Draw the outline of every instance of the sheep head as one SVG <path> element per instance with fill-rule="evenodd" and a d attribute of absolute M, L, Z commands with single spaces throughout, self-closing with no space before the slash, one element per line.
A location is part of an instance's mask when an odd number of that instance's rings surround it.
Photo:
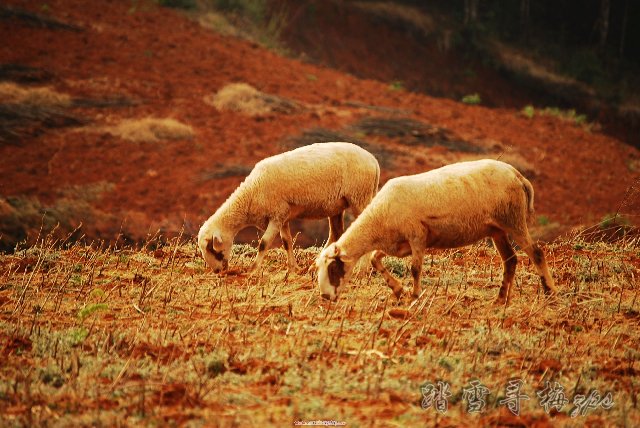
<path fill-rule="evenodd" d="M 348 277 L 353 263 L 349 259 L 345 253 L 336 243 L 332 243 L 322 251 L 316 260 L 317 274 L 318 283 L 320 288 L 321 296 L 326 299 L 332 301 L 337 300 L 340 287 L 348 282 Z"/>
<path fill-rule="evenodd" d="M 223 237 L 219 231 L 209 231 L 204 228 L 200 230 L 198 238 L 198 246 L 208 266 L 216 273 L 228 269 L 228 262 L 230 255 L 232 244 L 232 238 L 227 237 Z"/>

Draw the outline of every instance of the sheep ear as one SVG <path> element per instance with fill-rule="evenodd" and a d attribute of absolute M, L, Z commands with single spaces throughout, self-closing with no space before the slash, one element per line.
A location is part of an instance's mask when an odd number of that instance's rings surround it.
<path fill-rule="evenodd" d="M 329 252 L 331 258 L 335 258 L 339 257 L 341 253 L 341 249 L 334 243 L 335 244 L 331 244 L 333 248 L 331 249 L 330 254 Z"/>
<path fill-rule="evenodd" d="M 218 236 L 213 236 L 212 245 L 214 250 L 220 252 L 218 251 L 222 251 L 223 247 L 222 246 L 223 243 L 221 238 Z"/>

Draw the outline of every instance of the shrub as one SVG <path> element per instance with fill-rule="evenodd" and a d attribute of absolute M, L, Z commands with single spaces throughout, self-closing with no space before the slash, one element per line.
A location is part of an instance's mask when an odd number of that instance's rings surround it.
<path fill-rule="evenodd" d="M 135 142 L 156 142 L 162 140 L 188 140 L 192 139 L 194 134 L 193 130 L 190 126 L 169 118 L 161 119 L 157 118 L 148 117 L 141 119 L 124 120 L 115 126 L 103 128 L 105 132 L 123 139 Z"/>
<path fill-rule="evenodd" d="M 522 114 L 529 119 L 532 119 L 535 114 L 535 108 L 531 105 L 526 105 L 522 110 Z"/>
<path fill-rule="evenodd" d="M 466 104 L 471 105 L 476 105 L 481 103 L 481 98 L 479 94 L 477 93 L 472 93 L 474 94 L 465 95 L 462 99 L 461 101 Z"/>

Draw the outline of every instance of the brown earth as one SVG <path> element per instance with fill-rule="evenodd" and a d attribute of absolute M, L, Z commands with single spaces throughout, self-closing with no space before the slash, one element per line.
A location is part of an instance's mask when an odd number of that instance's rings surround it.
<path fill-rule="evenodd" d="M 158 7 L 154 2 L 109 1 L 90 7 L 78 0 L 55 0 L 45 4 L 33 1 L 10 1 L 5 3 L 71 25 L 61 28 L 14 16 L 0 21 L 0 63 L 32 67 L 41 80 L 31 86 L 47 85 L 77 100 L 127 100 L 121 103 L 76 103 L 68 110 L 86 125 L 41 130 L 12 143 L 0 143 L 0 195 L 6 198 L 37 198 L 41 211 L 55 206 L 59 212 L 70 213 L 69 229 L 78 225 L 87 211 L 82 231 L 90 238 L 111 239 L 121 232 L 131 239 L 140 239 L 160 229 L 164 234 L 196 233 L 201 223 L 220 205 L 257 161 L 311 139 L 337 133 L 364 142 L 381 159 L 383 181 L 398 175 L 416 173 L 465 158 L 492 157 L 510 161 L 532 180 L 536 191 L 537 237 L 549 238 L 574 227 L 597 224 L 606 214 L 619 212 L 636 222 L 640 201 L 635 187 L 640 169 L 640 151 L 598 131 L 550 116 L 524 117 L 518 110 L 467 105 L 406 91 L 380 81 L 360 79 L 346 73 L 286 58 L 250 42 L 208 31 L 175 10 Z M 232 111 L 219 111 L 207 101 L 226 84 L 245 82 L 262 91 L 294 102 L 301 108 L 252 116 Z M 134 143 L 104 130 L 126 119 L 172 118 L 193 128 L 193 138 Z M 390 129 L 388 124 L 365 128 L 362 124 L 381 119 L 418 121 L 411 133 Z M 84 197 L 81 209 L 73 204 L 82 192 L 96 194 Z M 367 59 L 367 52 L 356 51 L 359 58 Z M 27 230 L 33 236 L 39 227 Z"/>

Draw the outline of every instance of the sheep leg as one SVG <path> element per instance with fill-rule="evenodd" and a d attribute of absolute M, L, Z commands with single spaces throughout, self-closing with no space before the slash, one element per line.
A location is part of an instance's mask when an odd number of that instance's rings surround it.
<path fill-rule="evenodd" d="M 421 292 L 421 280 L 424 252 L 422 249 L 416 248 L 416 246 L 412 245 L 412 253 L 411 272 L 413 280 L 413 292 L 412 296 L 415 298 L 419 297 Z"/>
<path fill-rule="evenodd" d="M 267 250 L 269 249 L 280 229 L 280 224 L 272 220 L 269 223 L 265 232 L 261 238 L 259 243 L 257 256 L 250 270 L 250 274 L 254 274 L 261 265 Z"/>
<path fill-rule="evenodd" d="M 388 285 L 392 290 L 396 298 L 400 299 L 403 290 L 401 282 L 392 276 L 382 263 L 382 258 L 386 256 L 385 252 L 377 250 L 372 253 L 370 260 L 371 264 L 376 270 L 380 272 L 386 281 Z"/>
<path fill-rule="evenodd" d="M 280 230 L 280 236 L 282 240 L 283 246 L 288 256 L 288 267 L 289 271 L 299 272 L 300 270 L 295 258 L 293 250 L 293 241 L 290 229 L 290 225 L 288 221 L 283 224 Z"/>
<path fill-rule="evenodd" d="M 344 231 L 344 220 L 343 216 L 345 211 L 341 211 L 339 214 L 331 217 L 329 217 L 329 236 L 327 241 L 325 245 L 325 248 L 332 243 L 337 241 Z"/>
<path fill-rule="evenodd" d="M 517 244 L 523 249 L 534 264 L 536 270 L 540 277 L 543 290 L 547 293 L 557 294 L 558 290 L 555 286 L 555 283 L 549 271 L 543 251 L 538 245 L 533 242 L 528 232 L 526 231 L 520 235 L 512 234 L 513 237 Z"/>
<path fill-rule="evenodd" d="M 517 259 L 516 254 L 507 237 L 506 233 L 501 231 L 492 237 L 494 244 L 500 255 L 503 262 L 503 268 L 504 270 L 502 283 L 496 303 L 503 304 L 508 304 L 510 297 L 510 291 L 516 271 Z"/>

